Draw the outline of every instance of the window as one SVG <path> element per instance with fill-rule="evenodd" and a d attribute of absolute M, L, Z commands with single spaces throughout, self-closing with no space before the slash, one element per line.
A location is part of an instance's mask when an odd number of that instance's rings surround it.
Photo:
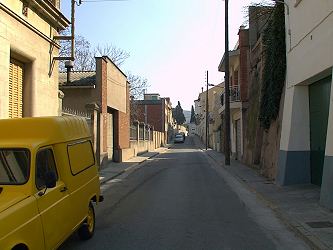
<path fill-rule="evenodd" d="M 55 173 L 57 181 L 58 179 L 58 174 L 57 176 L 56 166 L 53 153 L 51 149 L 43 149 L 37 153 L 36 160 L 36 186 L 39 190 L 44 188 L 45 186 L 45 182 L 46 174 L 51 171 Z"/>
<path fill-rule="evenodd" d="M 75 175 L 94 165 L 95 163 L 94 155 L 91 142 L 89 141 L 84 141 L 68 145 L 67 150 L 72 174 Z"/>
<path fill-rule="evenodd" d="M 30 154 L 27 149 L 0 149 L 0 184 L 6 185 L 11 184 L 23 184 L 27 182 L 29 178 L 29 170 Z"/>

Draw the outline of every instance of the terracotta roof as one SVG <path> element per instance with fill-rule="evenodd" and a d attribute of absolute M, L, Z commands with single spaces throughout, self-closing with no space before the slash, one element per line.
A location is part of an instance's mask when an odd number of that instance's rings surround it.
<path fill-rule="evenodd" d="M 96 83 L 96 72 L 94 71 L 72 71 L 70 75 L 70 82 L 71 83 L 67 84 L 67 72 L 60 72 L 59 75 L 59 85 L 60 87 L 73 86 L 81 87 L 82 86 L 87 87 L 91 87 L 95 85 Z"/>

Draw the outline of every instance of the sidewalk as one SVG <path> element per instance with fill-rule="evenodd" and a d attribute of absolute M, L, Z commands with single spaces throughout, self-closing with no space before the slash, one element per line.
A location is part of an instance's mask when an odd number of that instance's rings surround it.
<path fill-rule="evenodd" d="M 211 149 L 205 150 L 205 146 L 201 142 L 198 137 L 194 137 L 194 143 L 200 148 L 211 158 L 218 164 L 225 169 L 242 183 L 268 205 L 284 223 L 310 245 L 314 249 L 333 249 L 333 213 L 324 208 L 319 205 L 320 187 L 310 184 L 286 186 L 279 186 L 263 177 L 258 174 L 255 169 L 246 166 L 235 160 L 231 160 L 231 165 L 227 167 L 224 164 L 224 155 Z"/>
<path fill-rule="evenodd" d="M 144 162 L 149 159 L 157 155 L 166 151 L 171 145 L 167 144 L 165 147 L 161 147 L 150 152 L 148 152 L 132 158 L 124 162 L 118 163 L 110 161 L 106 165 L 101 168 L 99 172 L 100 180 L 101 185 L 110 180 L 115 178 L 120 175 L 130 170 L 131 170 Z"/>

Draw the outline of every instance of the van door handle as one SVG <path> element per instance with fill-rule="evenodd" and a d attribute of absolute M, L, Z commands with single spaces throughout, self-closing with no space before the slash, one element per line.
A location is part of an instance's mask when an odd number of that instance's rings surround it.
<path fill-rule="evenodd" d="M 60 192 L 64 192 L 68 190 L 68 188 L 66 187 L 62 187 L 60 190 Z"/>

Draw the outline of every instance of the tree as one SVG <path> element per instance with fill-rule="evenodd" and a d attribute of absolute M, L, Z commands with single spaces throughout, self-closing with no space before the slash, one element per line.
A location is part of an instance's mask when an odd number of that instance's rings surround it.
<path fill-rule="evenodd" d="M 147 79 L 137 75 L 135 75 L 128 71 L 127 76 L 127 81 L 129 82 L 130 86 L 130 93 L 131 97 L 130 104 L 131 121 L 137 120 L 139 116 L 137 103 L 135 100 L 142 98 L 144 89 L 147 89 L 148 85 L 148 83 Z"/>
<path fill-rule="evenodd" d="M 131 95 L 135 99 L 139 99 L 143 97 L 143 90 L 147 89 L 149 86 L 148 81 L 146 78 L 130 73 L 132 72 L 127 72 L 127 79 L 130 85 L 130 89 Z"/>
<path fill-rule="evenodd" d="M 195 123 L 195 114 L 193 104 L 191 107 L 191 114 L 190 123 Z"/>
<path fill-rule="evenodd" d="M 179 100 L 177 105 L 173 110 L 173 117 L 175 118 L 176 122 L 178 125 L 182 125 L 186 120 L 184 115 L 183 110 L 181 107 Z"/>
<path fill-rule="evenodd" d="M 94 49 L 88 40 L 84 37 L 80 35 L 76 35 L 75 38 L 74 68 L 72 69 L 75 71 L 88 71 L 95 70 L 96 65 L 95 62 L 95 56 L 108 56 L 118 67 L 124 63 L 126 59 L 130 58 L 130 53 L 112 44 L 98 45 Z M 67 57 L 71 55 L 71 41 L 61 40 L 60 43 L 61 48 L 59 54 L 61 56 Z M 60 71 L 66 71 L 66 69 L 63 61 L 59 63 L 59 67 Z M 70 30 L 67 29 L 63 31 L 62 30 L 61 35 L 68 36 L 70 35 Z"/>
<path fill-rule="evenodd" d="M 99 45 L 97 47 L 93 48 L 88 40 L 84 36 L 77 35 L 75 38 L 75 44 L 74 71 L 92 71 L 96 69 L 96 65 L 95 56 L 108 56 L 119 68 L 131 55 L 126 51 L 116 46 L 111 44 Z M 130 84 L 130 95 L 135 99 L 142 97 L 143 90 L 149 87 L 147 79 L 143 77 L 134 74 L 130 72 L 127 72 L 127 80 Z M 60 41 L 61 48 L 59 52 L 60 56 L 68 57 L 71 53 L 71 45 L 70 41 Z M 65 65 L 62 60 L 59 64 L 59 70 L 63 72 L 66 71 Z M 66 36 L 70 35 L 70 30 L 67 29 L 60 34 Z"/>
<path fill-rule="evenodd" d="M 105 44 L 104 46 L 98 45 L 94 50 L 94 56 L 108 56 L 112 61 L 114 63 L 119 67 L 120 66 L 130 57 L 130 53 L 112 44 Z"/>

